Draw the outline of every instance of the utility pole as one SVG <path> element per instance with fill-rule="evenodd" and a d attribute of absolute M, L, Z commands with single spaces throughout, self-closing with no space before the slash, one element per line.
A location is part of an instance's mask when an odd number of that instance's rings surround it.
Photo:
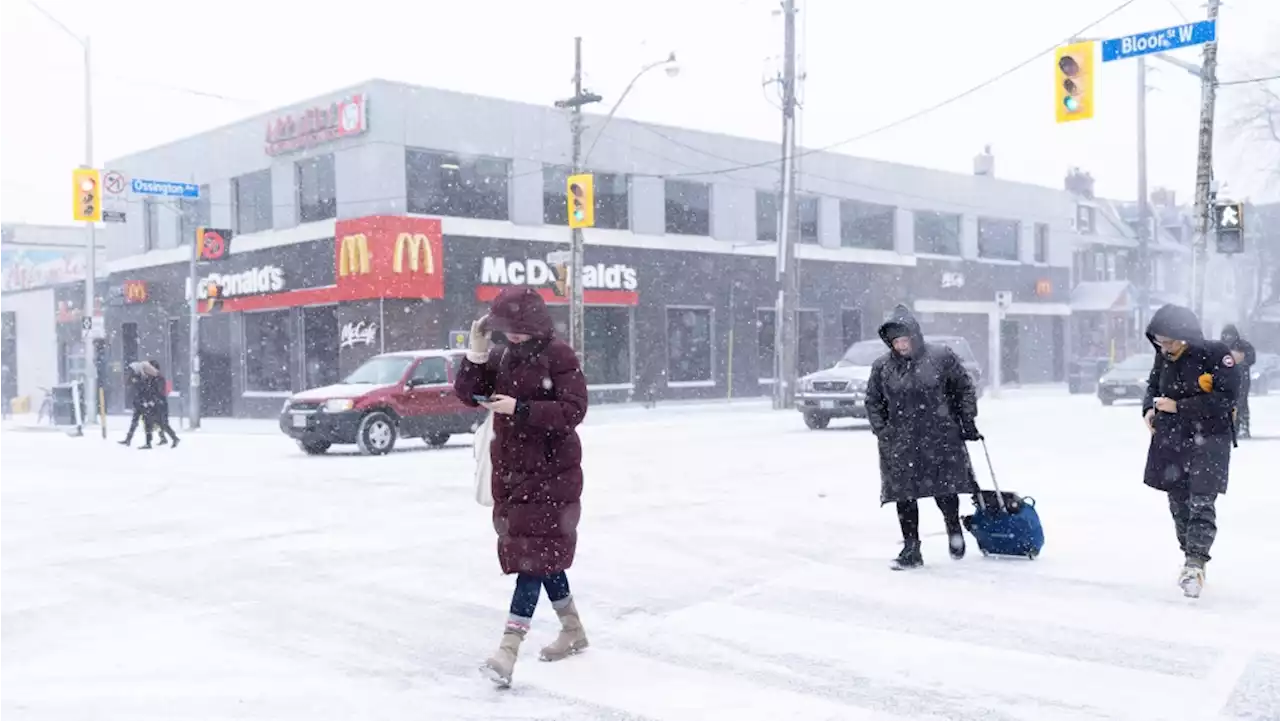
<path fill-rule="evenodd" d="M 1195 210 L 1196 234 L 1193 264 L 1192 291 L 1193 310 L 1203 323 L 1205 278 L 1207 271 L 1209 222 L 1211 184 L 1213 179 L 1212 164 L 1214 117 L 1216 97 L 1216 71 L 1218 43 L 1216 40 L 1205 45 L 1201 77 L 1202 89 L 1195 194 Z M 1208 0 L 1208 20 L 1216 22 L 1219 12 L 1220 0 Z"/>
<path fill-rule="evenodd" d="M 582 363 L 585 353 L 583 268 L 585 263 L 584 235 L 581 228 L 572 228 L 571 233 L 570 256 L 570 299 L 569 310 L 570 342 Z M 582 172 L 582 138 L 584 130 L 581 108 L 586 104 L 600 102 L 602 97 L 582 90 L 582 37 L 574 37 L 575 68 L 573 77 L 574 96 L 566 100 L 556 101 L 556 107 L 572 109 L 570 119 L 572 138 L 572 174 Z"/>
<path fill-rule="evenodd" d="M 92 325 L 91 330 L 85 334 L 85 407 L 90 410 L 89 414 L 96 420 L 105 410 L 97 411 L 99 396 L 98 389 L 96 339 Z M 92 324 L 96 318 L 96 224 L 89 221 L 86 225 L 86 268 L 84 318 L 88 318 Z M 93 168 L 93 124 L 90 38 L 86 36 L 82 41 L 84 56 L 85 168 Z M 105 424 L 101 430 L 105 438 Z"/>
<path fill-rule="evenodd" d="M 794 407 L 798 342 L 797 334 L 798 276 L 796 265 L 796 247 L 799 231 L 795 183 L 796 125 L 795 121 L 796 99 L 796 55 L 795 0 L 783 0 L 784 30 L 784 58 L 782 111 L 783 123 L 781 182 L 782 193 L 780 233 L 778 238 L 777 273 L 780 291 L 776 308 L 775 337 L 775 359 L 776 373 L 773 408 L 786 411 Z"/>
<path fill-rule="evenodd" d="M 1139 275 L 1138 296 L 1138 334 L 1145 333 L 1150 306 L 1151 270 L 1150 236 L 1151 230 L 1147 172 L 1146 117 L 1146 58 L 1140 55 L 1137 59 L 1137 181 L 1139 261 L 1138 266 Z"/>

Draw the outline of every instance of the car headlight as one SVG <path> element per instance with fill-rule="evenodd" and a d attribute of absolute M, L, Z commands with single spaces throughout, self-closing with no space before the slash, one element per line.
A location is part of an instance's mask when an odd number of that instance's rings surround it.
<path fill-rule="evenodd" d="M 351 409 L 354 404 L 353 399 L 330 399 L 325 402 L 324 407 L 325 412 L 333 413 L 346 411 Z"/>
<path fill-rule="evenodd" d="M 1251 380 L 1256 380 L 1260 378 L 1261 377 L 1261 373 L 1257 371 L 1252 371 L 1250 375 Z"/>

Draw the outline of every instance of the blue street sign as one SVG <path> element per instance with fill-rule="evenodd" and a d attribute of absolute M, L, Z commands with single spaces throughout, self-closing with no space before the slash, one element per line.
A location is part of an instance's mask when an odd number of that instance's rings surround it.
<path fill-rule="evenodd" d="M 1129 58 L 1212 42 L 1216 41 L 1216 22 L 1211 20 L 1161 29 L 1102 41 L 1102 60 L 1105 62 Z"/>
<path fill-rule="evenodd" d="M 139 179 L 135 178 L 131 182 L 131 190 L 137 194 L 157 196 L 193 198 L 199 198 L 199 184 Z"/>

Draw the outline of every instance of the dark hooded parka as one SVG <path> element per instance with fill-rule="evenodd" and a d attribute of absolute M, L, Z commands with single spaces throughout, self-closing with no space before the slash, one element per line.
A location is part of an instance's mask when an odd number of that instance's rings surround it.
<path fill-rule="evenodd" d="M 1146 336 L 1157 349 L 1143 404 L 1143 415 L 1154 408 L 1156 398 L 1164 397 L 1176 401 L 1177 413 L 1156 411 L 1144 477 L 1146 485 L 1164 491 L 1188 489 L 1192 494 L 1221 494 L 1227 491 L 1229 462 L 1233 435 L 1232 411 L 1235 405 L 1238 386 L 1237 368 L 1226 343 L 1204 338 L 1198 319 L 1190 309 L 1170 304 L 1162 307 L 1155 313 L 1146 330 Z M 1161 351 L 1155 336 L 1185 341 L 1187 345 L 1173 358 Z"/>
<path fill-rule="evenodd" d="M 882 504 L 973 491 L 975 481 L 964 439 L 964 428 L 976 435 L 977 400 L 971 378 L 957 355 L 947 346 L 926 344 L 917 321 L 905 306 L 897 306 L 892 317 L 879 328 L 879 335 L 891 351 L 874 363 L 868 381 L 866 399 L 868 418 L 879 445 Z M 892 340 L 906 335 L 913 339 L 910 356 L 903 356 L 892 350 Z"/>
<path fill-rule="evenodd" d="M 576 429 L 587 413 L 588 397 L 585 378 L 572 347 L 555 337 L 553 321 L 544 302 L 531 287 L 506 288 L 491 304 L 488 327 L 495 332 L 528 334 L 533 337 L 525 343 L 495 345 L 483 366 L 464 359 L 455 382 L 455 393 L 466 405 L 477 406 L 473 396 L 507 395 L 518 401 L 516 414 L 494 416 L 494 436 L 491 444 L 493 520 L 498 536 L 498 557 L 503 572 L 549 576 L 569 568 L 574 560 L 583 483 L 581 446 Z"/>
<path fill-rule="evenodd" d="M 1238 398 L 1242 403 L 1249 394 L 1251 386 L 1251 376 L 1250 369 L 1257 361 L 1257 355 L 1254 346 L 1249 342 L 1241 337 L 1237 327 L 1229 323 L 1222 330 L 1220 338 L 1230 351 L 1242 353 L 1243 359 L 1236 365 L 1239 379 Z"/>

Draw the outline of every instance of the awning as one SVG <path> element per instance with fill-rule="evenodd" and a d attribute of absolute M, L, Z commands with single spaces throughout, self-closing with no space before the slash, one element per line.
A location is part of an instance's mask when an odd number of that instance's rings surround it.
<path fill-rule="evenodd" d="M 1133 308 L 1133 286 L 1127 281 L 1086 281 L 1078 284 L 1072 291 L 1070 304 L 1073 312 L 1092 312 L 1127 311 Z"/>

